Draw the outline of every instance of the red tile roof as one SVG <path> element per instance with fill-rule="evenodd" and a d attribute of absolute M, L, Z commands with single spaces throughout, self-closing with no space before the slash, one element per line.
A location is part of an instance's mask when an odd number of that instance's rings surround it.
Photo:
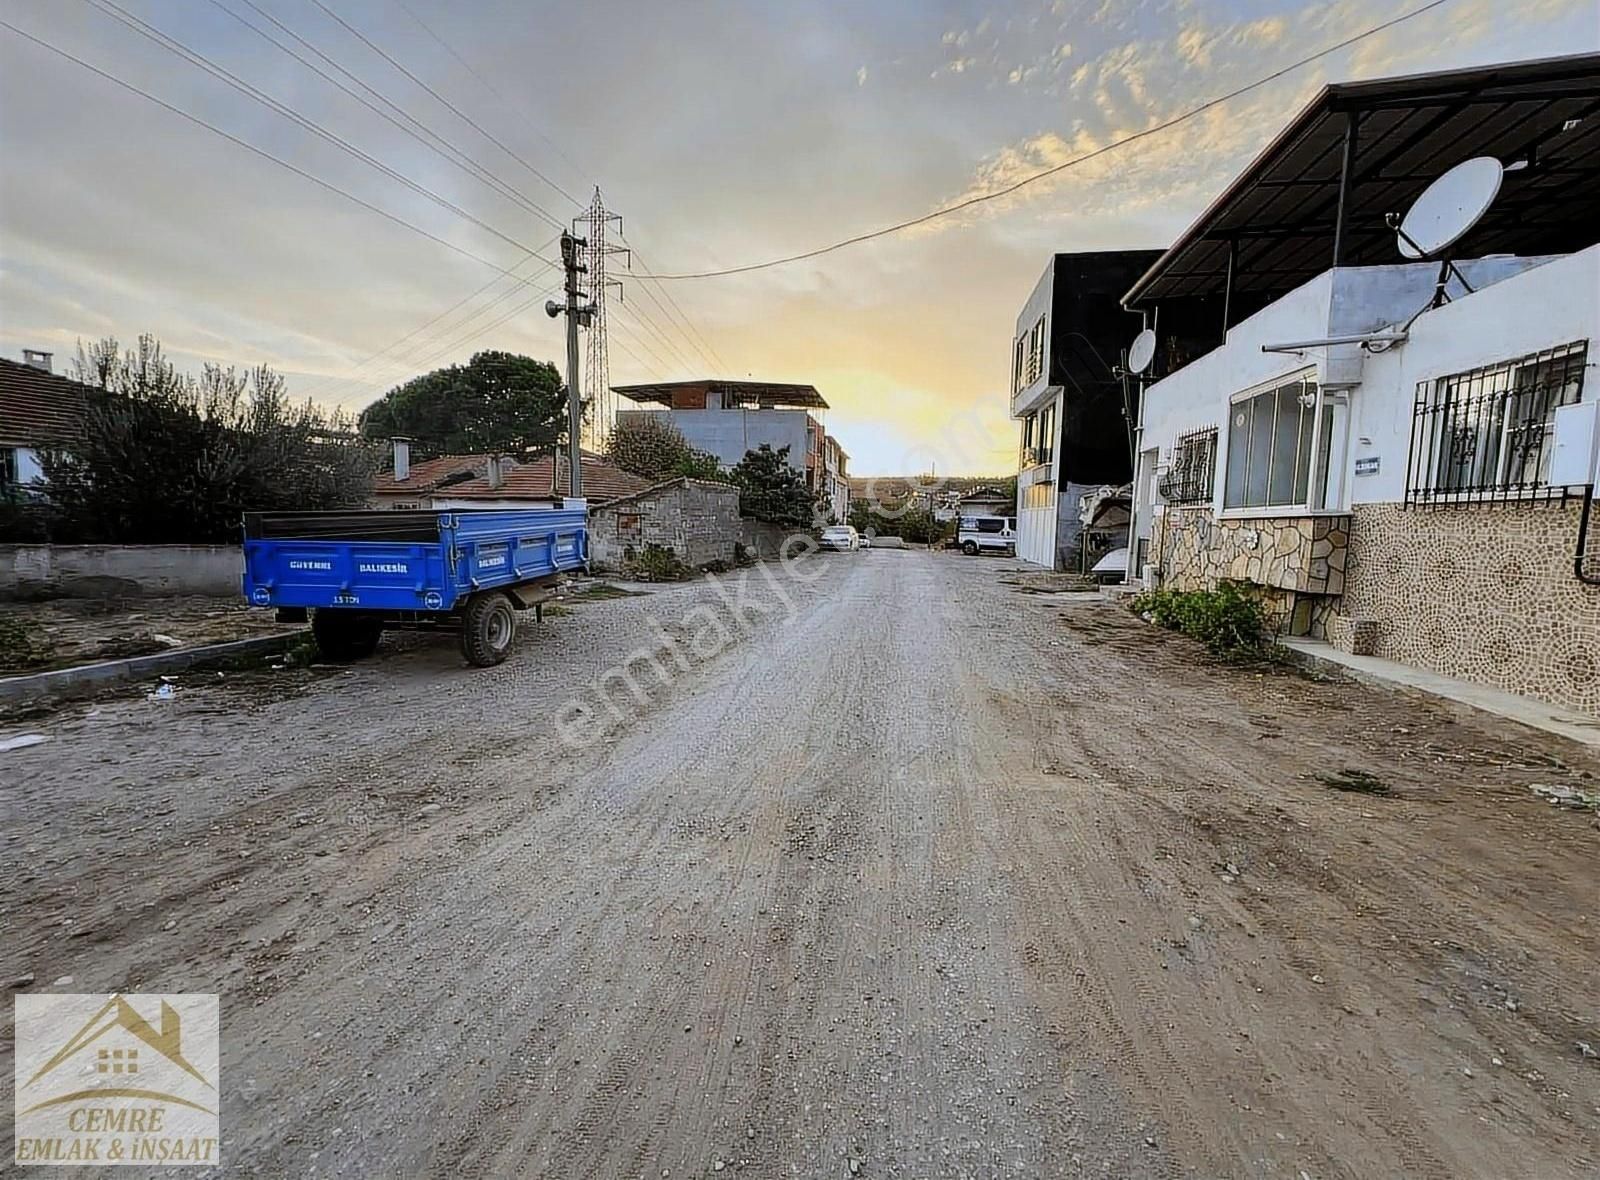
<path fill-rule="evenodd" d="M 508 472 L 500 488 L 491 488 L 485 476 L 445 489 L 441 494 L 466 499 L 539 499 L 551 496 L 551 457 L 547 455 L 534 460 L 520 463 Z M 600 503 L 637 493 L 653 486 L 651 481 L 626 471 L 602 458 L 585 454 L 582 459 L 582 494 L 591 502 Z M 556 494 L 567 495 L 570 487 L 570 465 L 566 457 L 562 455 Z"/>
<path fill-rule="evenodd" d="M 375 477 L 372 492 L 378 495 L 398 495 L 415 494 L 432 491 L 451 476 L 465 474 L 476 475 L 486 471 L 490 454 L 447 455 L 411 462 L 408 478 L 404 481 L 395 481 L 392 471 L 380 473 Z"/>
<path fill-rule="evenodd" d="M 85 410 L 85 396 L 93 391 L 83 384 L 16 361 L 0 358 L 0 445 L 36 447 L 69 438 L 79 431 Z"/>

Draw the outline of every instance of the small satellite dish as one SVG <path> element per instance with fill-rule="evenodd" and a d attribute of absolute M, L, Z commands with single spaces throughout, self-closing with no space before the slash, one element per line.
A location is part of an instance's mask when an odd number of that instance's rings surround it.
<path fill-rule="evenodd" d="M 1505 171 L 1500 161 L 1492 157 L 1476 157 L 1451 168 L 1431 183 L 1412 205 L 1397 228 L 1400 254 L 1408 258 L 1433 258 L 1446 250 L 1472 229 L 1492 205 L 1500 189 Z"/>
<path fill-rule="evenodd" d="M 1127 362 L 1129 370 L 1135 374 L 1143 373 L 1151 364 L 1155 356 L 1157 340 L 1155 332 L 1147 328 L 1139 333 L 1129 349 Z"/>

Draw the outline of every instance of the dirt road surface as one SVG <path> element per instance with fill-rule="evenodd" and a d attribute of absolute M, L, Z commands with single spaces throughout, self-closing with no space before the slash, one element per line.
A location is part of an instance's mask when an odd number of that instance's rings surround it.
<path fill-rule="evenodd" d="M 267 1176 L 862 1177 L 1582 1177 L 1600 1174 L 1600 1058 L 1600 939 L 1600 835 L 1591 816 L 1543 804 L 1530 784 L 1594 786 L 1595 758 L 1548 736 L 1425 701 L 1283 671 L 1213 667 L 1194 647 L 1115 608 L 1019 591 L 1004 560 L 876 550 L 817 557 L 811 584 L 751 577 L 743 600 L 705 583 L 579 606 L 526 637 L 508 665 L 474 672 L 445 643 L 407 644 L 347 673 L 187 690 L 168 703 L 128 697 L 31 720 L 52 742 L 0 756 L 0 978 L 35 974 L 34 990 L 215 991 L 222 995 L 222 1126 L 227 1174 Z M 595 679 L 653 636 L 652 618 L 675 643 L 654 671 L 605 682 L 622 718 L 562 708 L 600 701 Z"/>

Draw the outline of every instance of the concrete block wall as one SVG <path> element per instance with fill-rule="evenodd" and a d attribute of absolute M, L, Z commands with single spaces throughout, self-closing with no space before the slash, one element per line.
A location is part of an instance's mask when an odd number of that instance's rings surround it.
<path fill-rule="evenodd" d="M 47 594 L 68 597 L 124 597 L 158 595 L 196 595 L 226 597 L 239 595 L 243 569 L 242 550 L 233 546 L 0 545 L 0 599 L 26 597 Z"/>
<path fill-rule="evenodd" d="M 638 552 L 651 545 L 670 549 L 692 567 L 735 560 L 734 545 L 742 538 L 737 489 L 731 485 L 682 478 L 625 499 L 597 507 L 590 512 L 590 551 L 593 562 L 610 567 L 625 566 L 629 551 Z"/>

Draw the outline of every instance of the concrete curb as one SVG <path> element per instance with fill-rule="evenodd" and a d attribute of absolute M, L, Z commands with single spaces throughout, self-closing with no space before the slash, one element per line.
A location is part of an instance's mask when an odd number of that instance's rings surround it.
<path fill-rule="evenodd" d="M 260 636 L 229 642 L 84 665 L 0 679 L 0 702 L 59 696 L 108 684 L 222 662 L 243 656 L 266 655 L 287 650 L 311 636 L 307 629 L 278 635 Z"/>
<path fill-rule="evenodd" d="M 1591 747 L 1600 748 L 1600 720 L 1526 697 L 1374 657 L 1360 657 L 1326 650 L 1324 645 L 1301 640 L 1279 640 L 1274 646 L 1290 663 L 1318 674 L 1357 682 L 1393 691 L 1416 693 L 1469 710 L 1486 713 Z"/>

